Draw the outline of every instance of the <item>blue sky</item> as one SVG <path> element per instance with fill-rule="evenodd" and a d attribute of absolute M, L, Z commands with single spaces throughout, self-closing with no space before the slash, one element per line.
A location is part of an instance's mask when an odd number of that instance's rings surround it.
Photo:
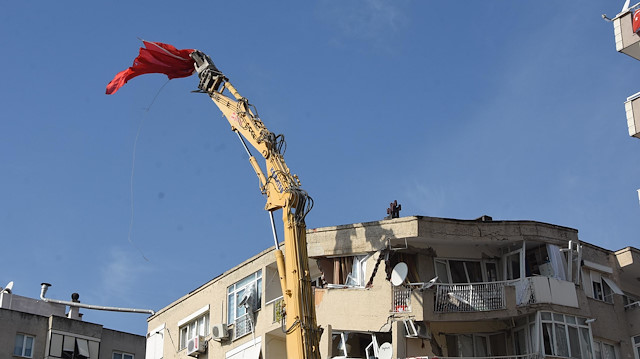
<path fill-rule="evenodd" d="M 285 134 L 288 144 L 287 163 L 316 202 L 306 221 L 309 228 L 383 219 L 390 201 L 402 203 L 401 214 L 470 219 L 486 214 L 501 220 L 536 220 L 579 229 L 579 239 L 613 250 L 638 245 L 640 210 L 636 189 L 640 187 L 640 140 L 628 137 L 623 103 L 626 97 L 639 91 L 640 62 L 615 51 L 612 25 L 601 20 L 602 12 L 614 17 L 624 1 L 358 1 L 318 1 L 304 2 L 166 2 L 36 2 L 4 2 L 0 7 L 0 169 L 0 238 L 5 248 L 0 266 L 0 287 L 12 279 L 16 294 L 38 298 L 40 282 L 53 283 L 47 297 L 66 300 L 75 291 L 86 304 L 159 309 L 273 243 L 265 203 L 243 149 L 217 108 L 206 96 L 189 92 L 197 87 L 196 76 L 167 82 L 163 74 L 136 77 L 113 96 L 104 95 L 106 83 L 131 64 L 141 44 L 138 38 L 202 50 L 209 55 L 242 94 L 253 103 L 270 131 Z M 113 329 L 145 334 L 145 315 L 86 311 L 84 319 Z"/>

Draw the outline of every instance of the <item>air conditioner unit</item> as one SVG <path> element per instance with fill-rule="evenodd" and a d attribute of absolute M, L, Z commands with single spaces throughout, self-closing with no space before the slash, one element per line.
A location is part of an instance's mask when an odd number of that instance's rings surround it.
<path fill-rule="evenodd" d="M 187 355 L 196 357 L 200 354 L 205 352 L 206 350 L 206 343 L 203 336 L 196 336 L 193 338 L 188 340 L 187 345 Z"/>
<path fill-rule="evenodd" d="M 212 325 L 211 332 L 212 330 L 212 337 L 214 340 L 221 341 L 229 338 L 229 332 L 228 328 L 226 324 L 214 324 L 216 325 Z"/>

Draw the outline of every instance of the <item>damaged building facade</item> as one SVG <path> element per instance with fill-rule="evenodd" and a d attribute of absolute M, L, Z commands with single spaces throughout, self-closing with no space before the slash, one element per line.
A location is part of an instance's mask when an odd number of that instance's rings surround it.
<path fill-rule="evenodd" d="M 314 281 L 317 322 L 323 329 L 320 349 L 323 358 L 375 358 L 391 353 L 393 358 L 434 357 L 497 357 L 524 358 L 557 357 L 595 359 L 640 359 L 640 251 L 631 246 L 614 252 L 580 241 L 576 229 L 532 221 L 495 221 L 486 215 L 474 221 L 413 216 L 356 224 L 310 229 L 307 236 L 311 270 Z M 282 296 L 273 250 L 269 249 L 251 258 L 184 296 L 148 319 L 147 358 L 284 358 L 286 354 L 282 318 Z"/>

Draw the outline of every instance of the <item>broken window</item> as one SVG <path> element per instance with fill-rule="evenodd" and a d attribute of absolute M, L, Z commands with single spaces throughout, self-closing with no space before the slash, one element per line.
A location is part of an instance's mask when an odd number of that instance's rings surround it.
<path fill-rule="evenodd" d="M 367 254 L 365 255 L 347 256 L 323 258 L 316 259 L 318 267 L 322 273 L 322 280 L 330 287 L 333 285 L 350 286 L 355 287 L 363 287 L 367 281 L 366 274 L 366 262 L 371 255 Z"/>
<path fill-rule="evenodd" d="M 476 283 L 498 281 L 498 275 L 497 262 L 490 260 L 469 260 L 447 259 L 438 259 L 435 259 L 435 268 L 439 281 L 443 283 Z"/>
<path fill-rule="evenodd" d="M 332 345 L 331 358 L 371 358 L 378 357 L 378 350 L 381 345 L 386 342 L 391 343 L 391 333 L 350 332 L 344 331 L 346 332 L 333 332 L 332 337 Z"/>

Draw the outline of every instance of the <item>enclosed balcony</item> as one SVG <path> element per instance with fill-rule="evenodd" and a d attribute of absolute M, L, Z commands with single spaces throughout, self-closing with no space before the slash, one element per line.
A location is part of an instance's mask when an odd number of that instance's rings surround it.
<path fill-rule="evenodd" d="M 616 48 L 617 51 L 623 53 L 636 59 L 640 60 L 640 36 L 633 31 L 633 16 L 640 4 L 637 4 L 632 7 L 618 14 L 613 20 L 615 38 Z"/>
<path fill-rule="evenodd" d="M 629 135 L 640 139 L 640 92 L 627 98 L 627 100 L 625 103 L 625 108 L 627 120 Z"/>

